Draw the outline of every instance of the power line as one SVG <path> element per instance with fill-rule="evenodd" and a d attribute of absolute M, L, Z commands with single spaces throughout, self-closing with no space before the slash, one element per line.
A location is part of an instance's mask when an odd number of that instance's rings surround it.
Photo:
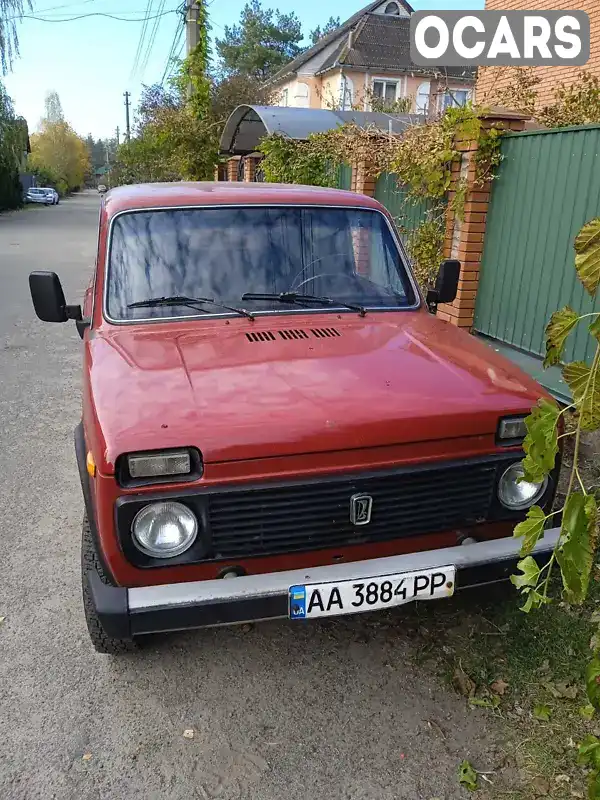
<path fill-rule="evenodd" d="M 141 30 L 136 50 L 130 75 L 130 80 L 133 78 L 137 70 L 142 49 L 144 44 L 148 21 L 152 8 L 153 0 L 147 0 L 147 4 L 145 14 L 145 18 L 143 26 Z"/>
<path fill-rule="evenodd" d="M 175 12 L 178 9 L 169 9 L 153 16 L 134 19 L 121 17 L 105 13 L 96 12 L 63 19 L 53 19 L 43 18 L 32 15 L 24 15 L 20 17 L 12 17 L 9 21 L 24 19 L 31 19 L 39 21 L 54 23 L 69 22 L 92 17 L 103 17 L 125 22 L 145 22 L 159 18 Z"/>
<path fill-rule="evenodd" d="M 150 57 L 153 48 L 159 25 L 158 18 L 159 14 L 163 11 L 166 1 L 167 0 L 160 0 L 158 8 L 158 14 L 154 19 L 154 23 L 152 27 L 145 53 L 144 54 L 140 68 L 140 78 L 142 78 Z"/>
<path fill-rule="evenodd" d="M 175 51 L 179 44 L 184 32 L 184 28 L 180 21 L 178 21 L 174 36 L 171 45 L 167 58 L 164 70 L 160 82 L 161 85 L 163 85 L 172 65 L 172 61 L 175 55 Z M 182 47 L 179 48 L 179 55 L 181 52 Z"/>

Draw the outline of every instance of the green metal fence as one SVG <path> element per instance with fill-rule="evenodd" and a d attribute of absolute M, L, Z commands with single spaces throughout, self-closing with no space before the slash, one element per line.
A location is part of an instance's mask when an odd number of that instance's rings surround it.
<path fill-rule="evenodd" d="M 503 161 L 493 188 L 488 214 L 480 283 L 476 302 L 474 330 L 537 358 L 544 353 L 544 330 L 551 313 L 567 303 L 580 313 L 600 311 L 600 298 L 592 302 L 575 275 L 573 241 L 583 224 L 600 214 L 600 125 L 530 132 L 507 135 L 502 142 Z M 593 345 L 585 327 L 580 327 L 576 335 L 571 337 L 565 356 L 566 360 L 590 360 Z"/>
<path fill-rule="evenodd" d="M 407 187 L 400 182 L 395 174 L 383 172 L 377 180 L 375 188 L 375 198 L 384 205 L 393 216 L 400 231 L 404 235 L 409 234 L 417 228 L 421 222 L 427 219 L 433 209 L 440 207 L 441 203 L 428 200 L 417 201 L 409 197 Z"/>
<path fill-rule="evenodd" d="M 341 164 L 338 168 L 338 181 L 337 185 L 339 189 L 347 190 L 351 190 L 352 174 L 352 167 L 347 164 Z"/>

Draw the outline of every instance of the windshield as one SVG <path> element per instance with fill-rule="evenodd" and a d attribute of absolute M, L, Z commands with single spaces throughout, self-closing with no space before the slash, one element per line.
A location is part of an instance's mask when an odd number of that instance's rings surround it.
<path fill-rule="evenodd" d="M 403 308 L 414 305 L 415 297 L 399 252 L 383 215 L 375 211 L 348 208 L 287 206 L 283 207 L 250 206 L 141 211 L 119 215 L 113 224 L 109 253 L 106 311 L 111 320 L 127 320 L 187 316 L 196 313 L 190 307 L 175 304 L 130 308 L 131 304 L 150 299 L 180 296 L 209 298 L 230 305 L 240 305 L 242 296 L 249 293 L 278 294 L 284 292 L 331 298 L 339 302 L 373 308 L 380 307 Z M 244 300 L 243 306 L 254 312 L 277 309 L 303 311 L 298 305 L 265 298 Z M 224 313 L 223 309 L 215 308 L 210 313 Z"/>

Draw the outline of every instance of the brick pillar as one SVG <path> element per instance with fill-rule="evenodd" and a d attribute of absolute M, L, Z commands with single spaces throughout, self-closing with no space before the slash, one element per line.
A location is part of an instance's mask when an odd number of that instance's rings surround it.
<path fill-rule="evenodd" d="M 352 190 L 358 193 L 373 197 L 375 193 L 375 171 L 372 164 L 364 160 L 353 165 L 352 170 L 352 182 L 351 186 Z"/>
<path fill-rule="evenodd" d="M 227 175 L 227 181 L 236 182 L 238 178 L 238 171 L 239 157 L 235 157 L 228 160 L 226 165 L 227 169 L 226 173 Z"/>
<path fill-rule="evenodd" d="M 448 195 L 449 206 L 446 214 L 446 229 L 444 251 L 444 258 L 458 258 L 462 263 L 457 296 L 453 304 L 439 304 L 437 317 L 453 324 L 470 330 L 473 324 L 475 305 L 479 280 L 491 186 L 490 181 L 483 183 L 477 181 L 474 157 L 477 150 L 477 142 L 466 139 L 455 139 L 455 149 L 460 152 L 460 160 L 452 164 L 452 176 L 450 189 Z M 508 130 L 517 131 L 522 130 L 528 117 L 519 113 L 500 109 L 483 117 L 483 127 L 501 126 Z M 455 197 L 457 188 L 465 178 L 467 183 L 463 220 L 459 219 L 450 208 L 451 201 Z"/>
<path fill-rule="evenodd" d="M 244 171 L 244 182 L 254 182 L 256 174 L 257 167 L 260 160 L 260 156 L 247 156 L 245 160 Z"/>

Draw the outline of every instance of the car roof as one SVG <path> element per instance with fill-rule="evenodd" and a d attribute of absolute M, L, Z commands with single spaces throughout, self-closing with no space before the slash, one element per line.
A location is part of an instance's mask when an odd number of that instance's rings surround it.
<path fill-rule="evenodd" d="M 111 190 L 104 196 L 104 207 L 109 219 L 122 211 L 169 207 L 235 205 L 257 204 L 314 205 L 348 206 L 381 209 L 382 207 L 376 200 L 353 192 L 322 187 L 282 184 L 234 182 L 180 182 L 176 183 L 158 183 L 123 186 Z"/>

